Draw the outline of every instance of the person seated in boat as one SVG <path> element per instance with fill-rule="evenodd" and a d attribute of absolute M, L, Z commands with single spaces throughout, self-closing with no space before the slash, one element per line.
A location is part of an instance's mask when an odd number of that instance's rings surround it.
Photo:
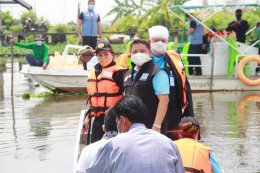
<path fill-rule="evenodd" d="M 76 167 L 76 173 L 85 173 L 86 168 L 88 167 L 95 157 L 99 149 L 103 147 L 109 140 L 110 139 L 116 136 L 118 132 L 117 133 L 116 114 L 113 108 L 114 107 L 110 107 L 106 112 L 105 114 L 104 123 L 103 129 L 105 133 L 102 138 L 102 139 L 89 145 L 85 146 L 80 155 L 80 157 Z"/>
<path fill-rule="evenodd" d="M 126 95 L 115 104 L 114 109 L 116 113 L 116 119 L 118 131 L 120 134 L 115 137 L 110 139 L 98 152 L 92 163 L 86 169 L 86 173 L 102 173 L 106 172 L 115 173 L 149 173 L 153 172 L 160 173 L 184 173 L 184 170 L 181 157 L 176 145 L 167 137 L 153 130 L 146 128 L 144 124 L 145 120 L 145 116 L 147 116 L 147 108 L 139 97 L 132 95 Z"/>
<path fill-rule="evenodd" d="M 178 124 L 180 120 L 183 116 L 194 116 L 192 96 L 190 85 L 186 75 L 183 63 L 181 58 L 174 50 L 166 51 L 166 47 L 168 40 L 169 36 L 169 32 L 167 28 L 163 26 L 158 25 L 152 27 L 148 30 L 152 53 L 151 57 L 154 63 L 161 67 L 165 69 L 168 75 L 168 79 L 170 82 L 170 91 L 168 108 L 166 117 L 168 118 L 168 129 L 178 128 Z"/>
<path fill-rule="evenodd" d="M 197 141 L 201 139 L 200 132 L 200 126 L 197 120 L 193 117 L 186 117 L 182 118 L 179 124 L 179 130 L 170 132 L 168 133 L 178 133 L 180 139 L 173 141 L 177 146 L 182 158 L 183 164 L 186 172 L 191 172 L 195 173 L 199 172 L 208 173 L 221 173 L 222 171 L 218 162 L 215 155 L 210 148 L 206 146 L 199 142 Z"/>
<path fill-rule="evenodd" d="M 124 84 L 124 91 L 125 95 L 134 95 L 139 97 L 149 109 L 148 110 L 148 115 L 145 120 L 145 124 L 147 128 L 151 128 L 159 132 L 165 132 L 167 127 L 167 122 L 165 118 L 166 113 L 168 108 L 170 88 L 168 75 L 165 70 L 154 64 L 150 57 L 151 56 L 150 43 L 147 41 L 142 39 L 138 39 L 133 41 L 130 47 L 130 53 L 132 61 L 133 67 L 132 69 L 127 71 L 125 75 Z"/>
<path fill-rule="evenodd" d="M 113 59 L 114 57 L 114 53 L 111 45 L 108 41 L 104 39 L 100 39 L 95 50 L 98 60 L 98 64 L 95 65 L 94 68 L 89 71 L 88 76 L 87 85 L 88 103 L 90 107 L 88 113 L 88 115 L 85 119 L 84 128 L 87 133 L 88 125 L 91 125 L 90 120 L 91 117 L 95 117 L 93 123 L 90 133 L 92 130 L 91 137 L 91 143 L 92 143 L 101 139 L 104 133 L 102 126 L 104 123 L 104 114 L 107 109 L 112 106 L 122 97 L 123 93 L 123 81 L 124 75 L 127 70 L 117 66 Z"/>
<path fill-rule="evenodd" d="M 44 43 L 44 39 L 42 35 L 36 35 L 34 41 L 35 42 L 26 43 L 22 43 L 14 42 L 14 40 L 12 39 L 10 40 L 10 44 L 13 45 L 17 46 L 22 48 L 31 49 L 33 50 L 33 54 L 26 54 L 25 56 L 26 60 L 30 66 L 39 66 L 44 68 L 42 69 L 46 69 L 48 65 L 49 61 L 49 54 L 47 45 Z"/>
<path fill-rule="evenodd" d="M 81 62 L 82 62 L 84 70 L 90 71 L 89 70 L 93 68 L 94 68 L 94 67 L 98 62 L 98 60 L 95 54 L 94 48 L 93 50 L 91 46 L 86 45 L 82 47 L 78 52 L 79 57 Z"/>

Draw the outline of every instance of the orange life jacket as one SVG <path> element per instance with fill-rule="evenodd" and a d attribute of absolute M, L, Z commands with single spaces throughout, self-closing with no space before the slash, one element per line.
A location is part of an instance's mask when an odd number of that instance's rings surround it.
<path fill-rule="evenodd" d="M 102 114 L 104 114 L 107 109 L 115 104 L 122 96 L 122 92 L 121 92 L 119 87 L 113 79 L 113 75 L 115 71 L 117 71 L 118 68 L 114 64 L 113 66 L 106 68 L 103 69 L 101 73 L 97 76 L 96 76 L 95 72 L 95 68 L 91 69 L 88 76 L 87 88 L 87 92 L 89 95 L 88 103 L 90 104 L 90 116 L 99 116 Z"/>
<path fill-rule="evenodd" d="M 181 77 L 182 83 L 182 91 L 183 93 L 182 106 L 183 111 L 187 106 L 186 89 L 185 90 L 186 80 L 186 75 L 183 63 L 182 62 L 181 58 L 175 51 L 171 50 L 172 51 L 167 51 L 167 55 L 168 54 L 170 58 L 172 63 L 173 63 L 176 68 L 178 72 Z M 129 55 L 131 54 L 127 53 L 125 54 L 121 54 L 118 58 L 117 63 L 116 63 L 118 67 L 126 68 L 126 63 Z"/>
<path fill-rule="evenodd" d="M 182 89 L 182 108 L 184 111 L 187 106 L 186 88 L 186 75 L 184 66 L 180 56 L 175 51 L 171 50 L 172 51 L 167 51 L 167 55 L 168 54 L 170 58 L 172 63 L 173 63 L 177 70 L 179 75 L 180 75 L 182 83 L 181 85 Z"/>
<path fill-rule="evenodd" d="M 183 163 L 185 170 L 186 173 L 188 173 L 195 169 L 194 173 L 195 172 L 202 172 L 202 169 L 204 172 L 202 173 L 212 173 L 212 167 L 210 161 L 210 148 L 200 143 L 195 140 L 188 138 L 185 138 L 174 141 L 175 145 L 176 144 L 182 158 Z"/>

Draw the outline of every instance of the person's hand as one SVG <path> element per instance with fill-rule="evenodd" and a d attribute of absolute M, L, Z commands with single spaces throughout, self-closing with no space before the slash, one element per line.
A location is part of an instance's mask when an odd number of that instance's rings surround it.
<path fill-rule="evenodd" d="M 14 39 L 10 39 L 9 41 L 9 45 L 14 45 Z"/>
<path fill-rule="evenodd" d="M 83 134 L 88 134 L 88 128 L 90 121 L 90 120 L 87 116 L 84 121 L 84 123 L 82 129 Z"/>
<path fill-rule="evenodd" d="M 78 42 L 81 43 L 83 42 L 82 36 L 78 36 Z"/>
<path fill-rule="evenodd" d="M 44 64 L 43 67 L 44 70 L 46 70 L 47 66 L 47 64 Z"/>
<path fill-rule="evenodd" d="M 157 132 L 161 133 L 161 128 L 158 128 L 154 126 L 153 125 L 152 130 L 158 131 Z"/>

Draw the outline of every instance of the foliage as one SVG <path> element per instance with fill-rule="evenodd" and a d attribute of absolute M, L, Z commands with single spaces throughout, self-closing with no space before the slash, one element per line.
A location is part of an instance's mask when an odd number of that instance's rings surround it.
<path fill-rule="evenodd" d="M 53 31 L 59 33 L 63 33 L 68 32 L 68 28 L 66 24 L 58 24 L 53 27 Z"/>
<path fill-rule="evenodd" d="M 38 18 L 37 17 L 36 13 L 33 11 L 26 11 L 28 12 L 23 12 L 21 15 L 20 19 L 22 23 L 22 25 L 25 25 L 25 22 L 27 18 L 31 18 L 31 20 L 35 22 L 35 20 L 36 22 Z"/>
<path fill-rule="evenodd" d="M 63 93 L 47 92 L 43 92 L 35 94 L 30 93 L 26 92 L 24 94 L 23 92 L 22 98 L 25 100 L 29 100 L 31 98 L 40 98 L 44 97 L 42 98 L 49 97 L 56 97 L 71 96 L 84 96 L 85 94 L 85 92 L 67 92 Z"/>
<path fill-rule="evenodd" d="M 9 30 L 13 23 L 14 19 L 11 15 L 10 12 L 11 11 L 4 11 L 6 12 L 2 12 L 0 13 L 0 17 L 2 20 L 2 25 L 4 26 L 3 29 L 6 30 L 6 29 Z"/>

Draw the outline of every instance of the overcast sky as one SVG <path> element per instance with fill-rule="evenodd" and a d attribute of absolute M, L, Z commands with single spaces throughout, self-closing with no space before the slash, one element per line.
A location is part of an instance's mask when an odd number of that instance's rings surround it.
<path fill-rule="evenodd" d="M 31 5 L 38 16 L 42 16 L 47 19 L 53 24 L 62 23 L 66 23 L 72 21 L 76 22 L 77 18 L 77 14 L 78 2 L 80 5 L 82 10 L 87 9 L 87 1 L 89 0 L 23 0 L 25 1 Z M 96 5 L 95 9 L 101 16 L 101 20 L 105 21 L 111 19 L 111 16 L 110 18 L 106 17 L 104 17 L 107 12 L 112 9 L 113 5 L 115 5 L 114 0 L 96 0 Z M 16 18 L 18 18 L 22 12 L 26 11 L 26 9 L 18 5 L 4 5 L 2 4 L 0 8 L 1 8 L 1 12 L 2 11 L 10 10 L 11 14 Z M 192 1 L 187 4 L 192 5 L 201 5 L 202 0 L 190 0 Z M 210 4 L 211 3 L 218 4 L 223 4 L 223 0 L 208 0 Z M 257 0 L 239 0 L 240 4 L 241 3 L 257 2 Z M 237 2 L 234 0 L 230 0 L 228 1 Z"/>

